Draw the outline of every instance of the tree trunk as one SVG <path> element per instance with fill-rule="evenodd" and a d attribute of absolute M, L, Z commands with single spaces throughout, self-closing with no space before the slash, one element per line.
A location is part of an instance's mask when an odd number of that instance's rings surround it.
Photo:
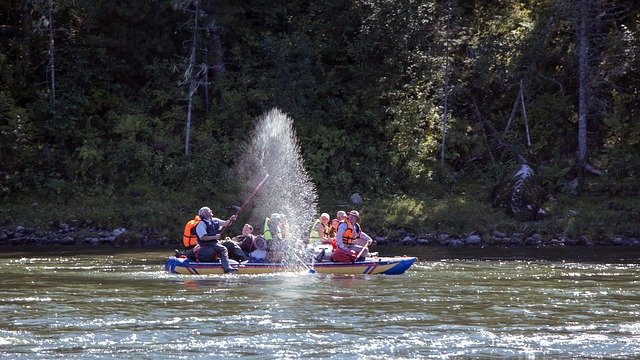
<path fill-rule="evenodd" d="M 23 0 L 22 6 L 21 23 L 22 32 L 23 40 L 23 44 L 25 48 L 25 52 L 27 59 L 25 66 L 26 66 L 25 72 L 30 70 L 32 62 L 32 48 L 31 43 L 32 21 L 32 17 L 31 13 L 32 9 L 32 1 L 28 0 Z"/>
<path fill-rule="evenodd" d="M 444 80 L 443 88 L 444 102 L 443 124 L 442 133 L 441 153 L 440 158 L 441 165 L 444 165 L 445 159 L 446 130 L 447 126 L 448 114 L 448 103 L 449 81 L 449 53 L 450 19 L 448 14 L 446 29 L 446 41 L 445 45 L 446 49 L 445 57 Z"/>
<path fill-rule="evenodd" d="M 220 76 L 226 72 L 226 69 L 224 61 L 224 53 L 221 40 L 220 33 L 220 28 L 216 27 L 213 31 L 212 42 L 212 47 L 214 59 L 214 67 L 213 65 L 214 73 L 216 78 Z"/>
<path fill-rule="evenodd" d="M 589 70 L 588 61 L 588 36 L 587 34 L 588 20 L 589 0 L 580 0 L 580 18 L 578 39 L 579 71 L 579 95 L 578 134 L 578 142 L 577 161 L 580 166 L 584 166 L 587 156 L 587 119 Z"/>
<path fill-rule="evenodd" d="M 48 72 L 50 91 L 50 98 L 51 112 L 53 117 L 56 118 L 56 93 L 55 70 L 55 52 L 54 31 L 55 33 L 53 18 L 53 0 L 48 0 L 48 10 L 49 32 L 49 63 L 47 68 Z"/>
<path fill-rule="evenodd" d="M 193 33 L 189 63 L 187 71 L 185 75 L 189 80 L 188 104 L 185 135 L 185 156 L 190 156 L 190 136 L 191 122 L 193 103 L 193 97 L 197 87 L 195 73 L 196 60 L 198 23 L 199 9 L 199 1 L 197 0 L 194 3 L 194 16 Z"/>

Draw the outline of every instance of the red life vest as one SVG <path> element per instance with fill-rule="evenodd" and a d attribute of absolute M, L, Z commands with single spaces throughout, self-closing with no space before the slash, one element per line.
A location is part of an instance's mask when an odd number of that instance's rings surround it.
<path fill-rule="evenodd" d="M 197 225 L 201 219 L 197 214 L 194 219 L 189 221 L 185 226 L 183 234 L 183 244 L 186 249 L 193 248 L 197 243 L 197 237 L 195 229 Z"/>

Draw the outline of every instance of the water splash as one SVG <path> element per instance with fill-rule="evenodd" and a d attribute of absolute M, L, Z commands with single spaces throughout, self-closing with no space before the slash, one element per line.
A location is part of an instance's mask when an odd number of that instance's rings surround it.
<path fill-rule="evenodd" d="M 284 253 L 279 254 L 285 262 L 295 264 L 296 260 L 294 255 L 289 253 L 296 242 L 306 238 L 317 214 L 317 195 L 315 186 L 304 168 L 296 135 L 293 126 L 293 120 L 279 109 L 272 109 L 260 118 L 249 143 L 240 159 L 238 166 L 238 178 L 246 184 L 257 184 L 268 174 L 269 178 L 257 194 L 254 200 L 254 213 L 252 218 L 255 234 L 262 234 L 265 217 L 273 213 L 279 213 L 286 217 L 288 225 L 288 237 L 280 244 L 274 244 L 276 248 L 284 249 Z"/>

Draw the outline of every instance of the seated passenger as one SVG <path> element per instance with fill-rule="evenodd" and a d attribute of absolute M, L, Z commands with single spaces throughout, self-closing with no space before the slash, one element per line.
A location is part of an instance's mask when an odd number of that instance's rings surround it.
<path fill-rule="evenodd" d="M 274 213 L 265 219 L 263 234 L 264 238 L 269 242 L 273 240 L 278 241 L 284 239 L 284 232 L 280 223 L 281 215 L 277 213 Z"/>
<path fill-rule="evenodd" d="M 322 213 L 320 218 L 316 220 L 312 227 L 309 237 L 309 245 L 330 244 L 329 231 L 330 229 L 329 224 L 330 218 L 327 213 Z"/>
<path fill-rule="evenodd" d="M 244 224 L 241 235 L 236 236 L 234 239 L 238 244 L 243 251 L 247 254 L 254 250 L 253 245 L 255 239 L 255 235 L 253 235 L 253 227 L 249 224 Z"/>
<path fill-rule="evenodd" d="M 353 261 L 357 260 L 358 255 L 365 257 L 369 256 L 368 246 L 371 244 L 372 240 L 367 234 L 361 231 L 361 228 L 358 222 L 360 218 L 359 212 L 355 210 L 351 210 L 346 219 L 339 224 L 336 240 L 337 248 L 333 253 L 333 261 Z"/>
<path fill-rule="evenodd" d="M 332 219 L 330 223 L 329 228 L 328 236 L 331 241 L 332 244 L 335 244 L 335 240 L 337 235 L 338 227 L 341 221 L 336 218 L 337 219 Z"/>
<path fill-rule="evenodd" d="M 227 248 L 228 253 L 230 258 L 239 262 L 245 261 L 250 259 L 242 249 L 238 243 L 229 237 L 228 237 L 223 240 L 220 243 Z"/>

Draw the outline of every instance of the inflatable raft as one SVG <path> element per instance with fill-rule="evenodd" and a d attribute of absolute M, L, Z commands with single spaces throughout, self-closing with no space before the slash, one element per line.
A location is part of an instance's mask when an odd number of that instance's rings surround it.
<path fill-rule="evenodd" d="M 399 275 L 407 271 L 416 261 L 417 257 L 371 257 L 361 261 L 351 262 L 337 262 L 325 261 L 305 264 L 305 268 L 314 270 L 316 273 L 346 275 L 373 274 Z M 165 265 L 165 271 L 176 274 L 189 275 L 223 274 L 223 270 L 219 261 L 215 262 L 198 262 L 187 259 L 189 258 L 170 256 Z M 264 262 L 246 262 L 240 263 L 230 260 L 231 266 L 237 270 L 236 274 L 265 274 L 289 271 L 293 268 L 282 263 Z M 296 267 L 302 267 L 301 263 Z"/>

